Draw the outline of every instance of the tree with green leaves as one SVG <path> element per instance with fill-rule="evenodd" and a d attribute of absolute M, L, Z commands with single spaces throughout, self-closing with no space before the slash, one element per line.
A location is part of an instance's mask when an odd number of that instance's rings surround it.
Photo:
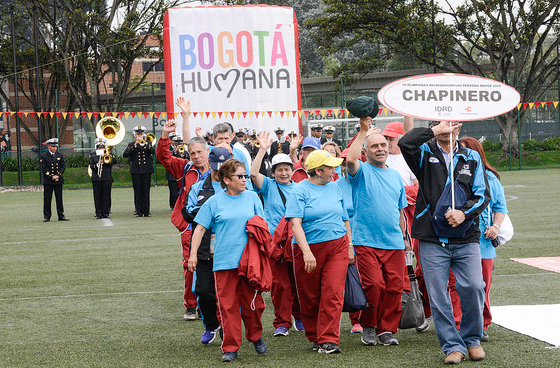
<path fill-rule="evenodd" d="M 521 95 L 522 101 L 539 101 L 547 91 L 558 83 L 559 67 L 560 0 L 537 1 L 513 0 L 480 0 L 464 1 L 459 5 L 450 1 L 410 0 L 324 0 L 328 7 L 324 15 L 313 20 L 310 25 L 315 31 L 316 38 L 326 54 L 350 48 L 362 42 L 383 44 L 383 52 L 377 56 L 377 60 L 390 60 L 390 56 L 395 53 L 412 56 L 421 63 L 441 72 L 454 72 L 476 75 L 497 80 L 515 87 Z M 518 136 L 526 110 L 520 109 L 520 127 L 518 127 L 518 110 L 497 117 L 496 121 L 505 138 L 504 151 L 506 155 L 510 142 L 514 156 L 518 155 Z M 346 71 L 363 73 L 375 70 L 371 55 L 364 54 L 360 61 L 341 65 Z"/>

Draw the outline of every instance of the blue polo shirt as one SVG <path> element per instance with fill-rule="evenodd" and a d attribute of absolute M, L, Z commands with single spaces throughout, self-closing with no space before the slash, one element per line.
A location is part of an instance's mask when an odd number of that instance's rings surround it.
<path fill-rule="evenodd" d="M 295 184 L 292 182 L 289 184 L 278 184 L 275 180 L 265 176 L 260 190 L 255 190 L 264 197 L 264 212 L 269 228 L 270 233 L 273 234 L 285 212 L 285 207 L 281 197 L 278 191 L 279 187 L 287 200 Z"/>
<path fill-rule="evenodd" d="M 213 261 L 213 271 L 228 270 L 237 268 L 247 241 L 246 224 L 248 220 L 257 215 L 264 218 L 264 214 L 261 202 L 256 192 L 246 190 L 239 195 L 229 195 L 224 191 L 218 192 L 207 200 L 201 207 L 194 220 L 198 224 L 204 226 L 206 229 L 211 228 L 215 231 L 215 241 Z"/>
<path fill-rule="evenodd" d="M 288 220 L 292 218 L 302 218 L 302 225 L 308 244 L 312 244 L 327 241 L 338 239 L 346 234 L 346 229 L 343 222 L 348 220 L 348 216 L 344 204 L 342 193 L 338 185 L 334 182 L 330 182 L 324 185 L 316 185 L 306 180 L 304 180 L 294 185 L 291 195 L 287 198 L 287 203 L 285 217 Z"/>
<path fill-rule="evenodd" d="M 344 201 L 345 208 L 349 218 L 350 223 L 351 225 L 353 220 L 354 214 L 354 208 L 352 194 L 352 187 L 348 180 L 342 176 L 335 182 L 341 189 Z"/>
<path fill-rule="evenodd" d="M 406 195 L 403 183 L 399 173 L 395 170 L 390 168 L 379 168 L 367 162 L 359 162 L 359 167 L 354 177 L 349 174 L 349 179 L 352 189 L 354 208 L 354 216 L 352 226 L 352 236 L 353 244 L 367 246 L 381 249 L 396 250 L 405 249 L 401 228 L 399 224 L 400 216 L 400 209 L 407 207 Z"/>

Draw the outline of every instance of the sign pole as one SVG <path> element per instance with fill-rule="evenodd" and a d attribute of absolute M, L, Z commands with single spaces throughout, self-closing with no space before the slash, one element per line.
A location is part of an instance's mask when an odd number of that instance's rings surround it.
<path fill-rule="evenodd" d="M 454 180 L 454 175 L 453 154 L 454 149 L 453 142 L 453 131 L 451 131 L 450 134 L 450 150 L 451 155 L 450 164 L 450 169 L 449 167 L 451 178 L 451 186 L 452 210 L 455 210 L 455 201 Z M 449 126 L 452 127 L 452 121 L 449 121 Z"/>

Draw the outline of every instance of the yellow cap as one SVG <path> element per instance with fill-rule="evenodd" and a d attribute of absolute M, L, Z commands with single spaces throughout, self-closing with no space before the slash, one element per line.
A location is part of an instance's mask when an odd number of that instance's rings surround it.
<path fill-rule="evenodd" d="M 308 171 L 317 168 L 321 166 L 337 167 L 341 165 L 344 159 L 332 156 L 330 153 L 324 150 L 313 150 L 308 156 L 305 162 L 305 165 Z"/>

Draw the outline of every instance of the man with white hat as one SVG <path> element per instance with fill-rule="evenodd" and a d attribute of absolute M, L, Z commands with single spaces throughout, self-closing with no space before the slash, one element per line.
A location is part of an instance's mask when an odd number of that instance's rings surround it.
<path fill-rule="evenodd" d="M 319 138 L 320 140 L 322 132 L 323 128 L 323 124 L 317 123 L 313 123 L 315 124 L 310 124 L 311 133 L 311 137 Z"/>
<path fill-rule="evenodd" d="M 93 191 L 95 210 L 95 219 L 109 218 L 111 201 L 112 177 L 112 167 L 115 162 L 115 157 L 106 151 L 106 140 L 103 138 L 97 138 L 95 141 L 95 152 L 91 153 L 89 157 L 89 166 L 91 170 L 91 178 Z M 109 162 L 105 162 L 105 154 L 109 155 L 107 161 Z"/>
<path fill-rule="evenodd" d="M 342 146 L 342 142 L 338 139 L 334 138 L 334 133 L 336 130 L 334 126 L 326 126 L 323 130 L 326 136 L 321 138 L 321 145 L 328 142 L 333 142 L 337 144 L 338 146 Z"/>
<path fill-rule="evenodd" d="M 145 139 L 146 128 L 141 125 L 134 127 L 134 133 L 135 141 L 129 143 L 127 147 L 123 153 L 123 157 L 128 157 L 130 165 L 130 172 L 132 180 L 134 192 L 135 214 L 138 217 L 150 217 L 150 194 L 151 176 L 154 171 L 152 157 L 155 152 L 153 145 Z"/>
<path fill-rule="evenodd" d="M 44 195 L 43 211 L 44 217 L 43 222 L 50 222 L 51 212 L 52 195 L 54 190 L 56 201 L 57 213 L 59 221 L 68 221 L 64 214 L 62 193 L 63 179 L 63 174 L 65 170 L 65 163 L 63 155 L 57 151 L 58 145 L 58 138 L 51 138 L 45 142 L 48 150 L 40 155 L 40 166 L 43 179 Z"/>
<path fill-rule="evenodd" d="M 285 130 L 281 127 L 277 127 L 273 130 L 276 135 L 278 139 L 271 143 L 269 157 L 271 159 L 276 155 L 281 153 L 285 154 L 289 154 L 290 150 L 289 143 L 284 135 Z"/>

